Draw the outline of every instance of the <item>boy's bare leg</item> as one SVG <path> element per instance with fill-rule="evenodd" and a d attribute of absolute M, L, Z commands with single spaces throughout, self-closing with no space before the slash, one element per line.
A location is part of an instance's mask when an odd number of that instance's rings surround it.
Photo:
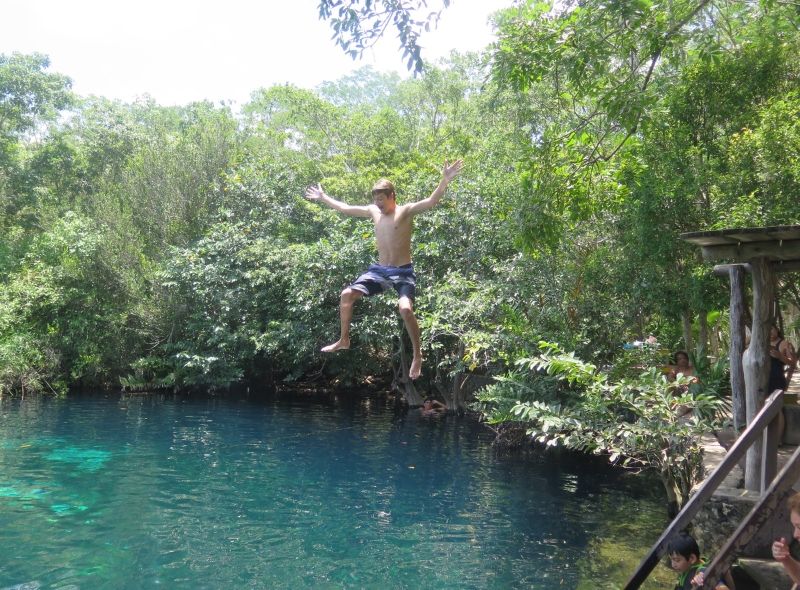
<path fill-rule="evenodd" d="M 412 362 L 409 371 L 409 378 L 413 380 L 417 379 L 421 373 L 421 363 L 422 359 L 420 337 L 420 331 L 418 323 L 413 311 L 413 305 L 409 297 L 403 295 L 399 301 L 399 311 L 404 322 L 412 343 L 413 353 Z"/>
<path fill-rule="evenodd" d="M 340 298 L 340 316 L 341 332 L 340 339 L 333 343 L 322 348 L 321 352 L 333 352 L 339 350 L 349 349 L 350 345 L 350 328 L 353 312 L 353 305 L 363 294 L 359 291 L 348 288 L 342 291 Z"/>

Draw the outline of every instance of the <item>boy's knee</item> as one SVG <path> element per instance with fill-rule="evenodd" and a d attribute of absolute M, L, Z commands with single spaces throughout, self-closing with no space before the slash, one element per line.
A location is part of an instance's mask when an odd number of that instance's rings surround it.
<path fill-rule="evenodd" d="M 400 315 L 404 318 L 409 318 L 414 316 L 413 306 L 407 302 L 401 302 L 398 307 Z"/>
<path fill-rule="evenodd" d="M 351 303 L 356 300 L 358 296 L 356 291 L 348 287 L 341 292 L 340 297 L 341 302 L 346 303 Z"/>

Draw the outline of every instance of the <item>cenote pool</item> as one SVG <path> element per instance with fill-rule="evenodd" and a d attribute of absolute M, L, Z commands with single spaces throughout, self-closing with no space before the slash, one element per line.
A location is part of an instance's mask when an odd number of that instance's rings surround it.
<path fill-rule="evenodd" d="M 524 458 L 499 455 L 491 446 L 493 434 L 471 417 L 422 418 L 417 411 L 403 412 L 376 398 L 201 399 L 166 396 L 126 397 L 108 394 L 58 400 L 41 398 L 0 399 L 0 589 L 246 588 L 519 588 L 536 589 L 619 588 L 666 524 L 663 492 L 658 481 L 617 472 L 601 462 L 555 452 Z M 666 587 L 675 577 L 662 567 L 650 588 Z"/>

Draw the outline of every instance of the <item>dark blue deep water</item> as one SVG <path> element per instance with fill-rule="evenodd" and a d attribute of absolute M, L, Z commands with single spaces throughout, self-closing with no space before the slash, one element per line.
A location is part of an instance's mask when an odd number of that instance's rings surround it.
<path fill-rule="evenodd" d="M 498 454 L 492 447 L 493 434 L 471 417 L 424 418 L 416 411 L 402 412 L 375 398 L 273 399 L 265 400 L 99 395 L 57 400 L 40 398 L 0 399 L 0 588 L 124 589 L 128 588 L 211 589 L 258 588 L 496 588 L 557 589 L 619 588 L 666 524 L 664 493 L 657 481 L 612 470 L 601 461 L 554 452 L 523 458 Z"/>

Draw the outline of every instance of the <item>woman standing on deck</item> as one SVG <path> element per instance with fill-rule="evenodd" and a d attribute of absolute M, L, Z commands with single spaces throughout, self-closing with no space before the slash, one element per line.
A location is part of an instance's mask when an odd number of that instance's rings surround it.
<path fill-rule="evenodd" d="M 788 381 L 785 372 L 785 367 L 788 365 L 794 367 L 796 360 L 793 347 L 788 341 L 784 339 L 779 328 L 773 324 L 770 331 L 770 346 L 769 351 L 771 359 L 769 379 L 767 391 L 767 396 L 777 389 L 785 391 L 788 385 Z"/>

